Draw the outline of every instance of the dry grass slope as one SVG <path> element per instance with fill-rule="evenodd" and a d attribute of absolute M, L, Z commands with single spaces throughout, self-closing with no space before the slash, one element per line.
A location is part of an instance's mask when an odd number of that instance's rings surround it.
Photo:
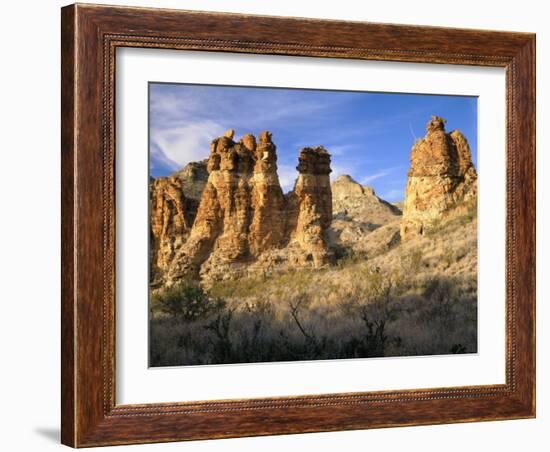
<path fill-rule="evenodd" d="M 367 235 L 359 250 L 348 249 L 338 254 L 338 263 L 318 270 L 305 269 L 283 273 L 218 282 L 205 289 L 190 281 L 153 296 L 151 307 L 151 330 L 150 365 L 155 366 L 210 364 L 423 355 L 477 352 L 477 220 L 474 205 L 464 207 L 433 225 L 428 234 L 402 243 L 384 244 L 399 228 L 399 221 L 384 226 Z"/>

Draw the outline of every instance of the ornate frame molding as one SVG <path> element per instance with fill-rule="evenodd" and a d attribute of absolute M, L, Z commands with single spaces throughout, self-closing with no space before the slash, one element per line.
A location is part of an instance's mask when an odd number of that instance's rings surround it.
<path fill-rule="evenodd" d="M 530 34 L 256 16 L 84 5 L 77 4 L 62 8 L 62 412 L 62 442 L 73 447 L 274 434 L 534 417 L 535 411 L 535 36 Z M 202 402 L 137 405 L 115 405 L 115 149 L 115 68 L 117 47 L 139 47 L 306 56 L 505 67 L 507 116 L 506 293 L 506 384 L 499 385 Z"/>

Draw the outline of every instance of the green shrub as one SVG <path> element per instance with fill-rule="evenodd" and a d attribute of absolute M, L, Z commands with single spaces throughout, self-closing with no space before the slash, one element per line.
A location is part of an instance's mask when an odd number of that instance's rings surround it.
<path fill-rule="evenodd" d="M 151 310 L 153 315 L 161 313 L 177 319 L 189 321 L 196 320 L 203 318 L 214 312 L 219 310 L 225 306 L 225 301 L 209 297 L 198 284 L 184 282 L 166 289 L 159 293 L 153 295 L 151 301 Z"/>
<path fill-rule="evenodd" d="M 332 250 L 336 265 L 341 268 L 349 267 L 353 265 L 367 260 L 369 256 L 365 251 L 361 250 L 355 250 L 351 247 L 342 245 L 335 245 L 330 249 Z"/>

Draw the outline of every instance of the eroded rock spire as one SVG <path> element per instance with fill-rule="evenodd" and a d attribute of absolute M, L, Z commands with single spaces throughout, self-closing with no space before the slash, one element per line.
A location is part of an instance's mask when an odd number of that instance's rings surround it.
<path fill-rule="evenodd" d="M 298 158 L 298 164 L 297 169 L 299 173 L 294 189 L 289 196 L 289 227 L 291 240 L 299 244 L 304 253 L 304 257 L 307 261 L 311 260 L 317 268 L 327 262 L 327 256 L 326 233 L 332 221 L 332 194 L 330 182 L 331 164 L 330 155 L 324 147 L 319 146 L 314 148 L 308 147 L 301 149 Z"/>
<path fill-rule="evenodd" d="M 401 226 L 401 238 L 405 240 L 411 237 L 424 234 L 439 219 L 448 211 L 469 200 L 475 200 L 477 193 L 477 175 L 471 160 L 470 149 L 467 141 L 460 131 L 456 130 L 446 134 L 444 125 L 446 121 L 438 116 L 432 116 L 426 127 L 426 136 L 415 142 L 411 150 L 410 159 L 410 166 L 407 176 L 403 214 Z"/>

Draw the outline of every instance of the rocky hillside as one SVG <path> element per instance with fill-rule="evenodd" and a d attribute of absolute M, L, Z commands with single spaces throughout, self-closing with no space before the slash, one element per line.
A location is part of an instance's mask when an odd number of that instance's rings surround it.
<path fill-rule="evenodd" d="M 331 184 L 333 203 L 333 219 L 329 232 L 329 238 L 331 243 L 336 250 L 342 252 L 348 250 L 352 250 L 356 252 L 365 251 L 369 241 L 365 238 L 374 231 L 383 226 L 392 225 L 390 235 L 383 240 L 390 246 L 398 242 L 399 238 L 397 233 L 401 219 L 401 212 L 399 208 L 383 200 L 377 196 L 372 188 L 360 184 L 348 175 L 341 175 Z"/>
<path fill-rule="evenodd" d="M 204 282 L 241 278 L 257 274 L 271 274 L 299 268 L 318 268 L 334 264 L 340 259 L 352 255 L 370 259 L 397 248 L 392 254 L 406 252 L 410 245 L 400 245 L 401 241 L 415 240 L 454 218 L 469 215 L 475 210 L 477 178 L 466 139 L 459 131 L 445 132 L 443 119 L 435 116 L 427 124 L 426 135 L 412 146 L 404 202 L 391 204 L 379 198 L 372 188 L 360 184 L 348 175 L 341 175 L 330 184 L 330 154 L 322 147 L 301 149 L 298 154 L 297 177 L 293 190 L 284 195 L 278 179 L 276 147 L 269 132 L 261 132 L 257 138 L 249 134 L 236 141 L 232 129 L 212 141 L 209 159 L 192 163 L 170 176 L 151 180 L 150 188 L 151 212 L 151 286 L 155 289 L 171 285 L 185 278 L 199 278 Z"/>
<path fill-rule="evenodd" d="M 385 201 L 378 197 L 372 188 L 358 183 L 350 175 L 341 175 L 335 179 L 331 185 L 333 201 L 333 209 L 334 217 L 347 217 L 351 218 L 378 226 L 394 220 L 396 216 L 401 215 L 401 210 L 396 206 Z"/>
<path fill-rule="evenodd" d="M 166 268 L 174 258 L 176 252 L 186 241 L 191 231 L 203 191 L 208 178 L 206 167 L 206 161 L 189 163 L 181 170 L 168 177 L 151 178 L 150 185 L 150 247 L 151 281 L 158 281 L 162 276 L 162 269 Z"/>

